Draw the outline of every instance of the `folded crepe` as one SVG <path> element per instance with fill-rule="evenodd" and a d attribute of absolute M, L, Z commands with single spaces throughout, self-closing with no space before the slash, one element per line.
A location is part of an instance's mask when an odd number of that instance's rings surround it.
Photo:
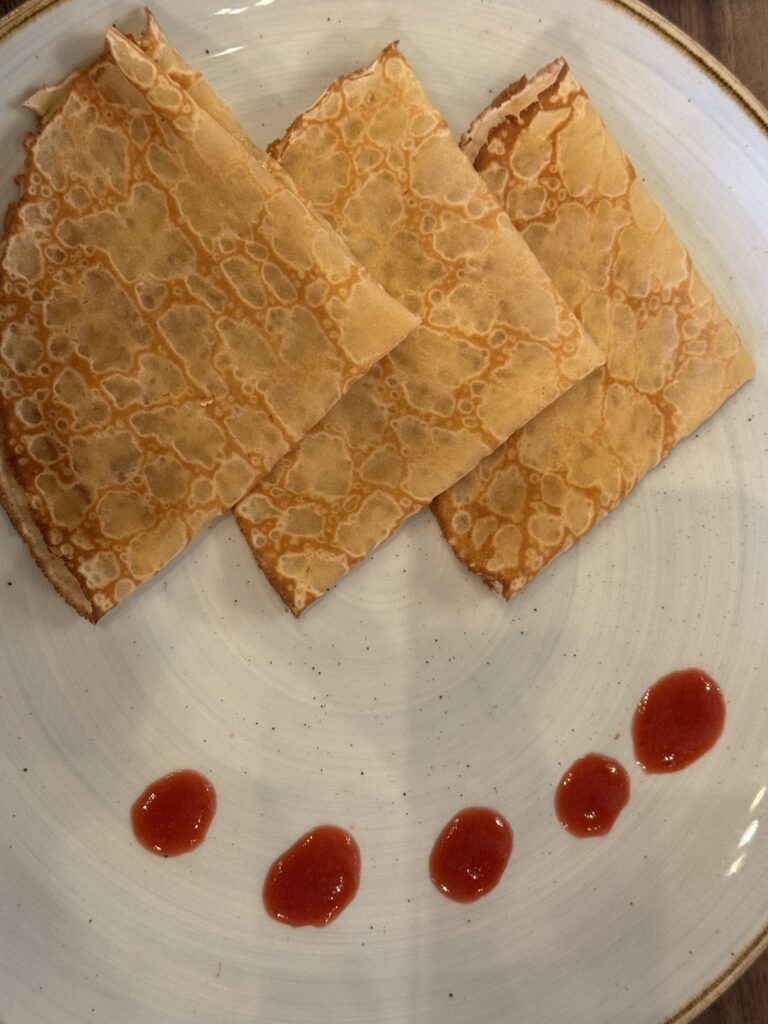
<path fill-rule="evenodd" d="M 29 140 L 23 194 L 9 212 L 0 258 L 0 498 L 44 572 L 76 610 L 95 621 L 176 555 L 203 525 L 238 501 L 368 368 L 414 327 L 418 320 L 384 292 L 351 256 L 345 244 L 244 146 L 143 52 L 117 32 L 109 32 L 106 54 L 58 88 L 37 95 L 41 127 Z"/>
<path fill-rule="evenodd" d="M 318 211 L 338 230 L 353 252 L 385 288 L 422 319 L 422 325 L 372 370 L 233 511 L 266 576 L 297 615 L 408 517 L 457 480 L 521 426 L 595 368 L 603 360 L 479 176 L 472 169 L 396 46 L 391 44 L 370 67 L 336 80 L 270 149 Z"/>
<path fill-rule="evenodd" d="M 754 374 L 753 364 L 735 332 L 693 268 L 690 257 L 562 59 L 505 90 L 473 124 L 460 143 L 588 331 L 605 352 L 607 363 L 521 430 L 463 480 L 434 501 L 433 510 L 453 550 L 466 565 L 508 598 L 616 506 L 642 477 Z"/>

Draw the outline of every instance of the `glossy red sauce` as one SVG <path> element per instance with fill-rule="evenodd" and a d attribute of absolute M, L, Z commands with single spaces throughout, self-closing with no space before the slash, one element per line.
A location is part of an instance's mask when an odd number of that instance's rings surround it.
<path fill-rule="evenodd" d="M 511 855 L 513 844 L 513 835 L 510 825 L 502 815 L 489 808 L 476 806 L 463 809 L 447 824 L 438 837 L 431 852 L 429 867 L 431 879 L 438 889 L 451 899 L 464 903 L 474 901 L 492 890 L 500 881 Z"/>
<path fill-rule="evenodd" d="M 725 701 L 717 684 L 705 671 L 694 668 L 673 672 L 661 678 L 648 689 L 639 703 L 634 715 L 632 729 L 636 760 L 648 773 L 660 773 L 677 771 L 688 766 L 709 750 L 721 735 L 725 720 Z"/>
<path fill-rule="evenodd" d="M 278 858 L 269 869 L 263 888 L 263 899 L 267 912 L 276 920 L 295 927 L 309 925 L 320 927 L 327 925 L 348 906 L 356 894 L 359 886 L 361 865 L 359 848 L 353 837 L 344 829 L 330 825 L 322 825 L 308 832 Z"/>
<path fill-rule="evenodd" d="M 216 811 L 216 796 L 214 788 L 204 776 L 192 770 L 179 770 L 171 773 L 157 780 L 147 787 L 131 807 L 131 819 L 134 833 L 137 839 L 145 848 L 158 855 L 166 857 L 176 856 L 194 849 L 203 841 Z"/>
<path fill-rule="evenodd" d="M 560 780 L 555 797 L 556 814 L 562 825 L 576 837 L 584 837 L 605 835 L 609 832 L 629 799 L 630 791 L 630 780 L 627 772 L 620 763 L 609 757 L 594 753 L 589 753 L 573 763 Z"/>

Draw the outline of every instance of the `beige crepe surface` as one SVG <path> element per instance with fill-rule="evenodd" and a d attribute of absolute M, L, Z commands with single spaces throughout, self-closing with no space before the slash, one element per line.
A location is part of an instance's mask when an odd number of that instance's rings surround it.
<path fill-rule="evenodd" d="M 24 194 L 9 214 L 1 258 L 0 389 L 5 461 L 0 472 L 0 496 L 39 564 L 77 610 L 96 620 L 173 557 L 208 520 L 232 506 L 327 410 L 357 377 L 403 338 L 417 321 L 354 262 L 340 239 L 131 42 L 111 31 L 106 54 L 72 80 L 50 105 L 39 132 L 29 139 Z"/>
<path fill-rule="evenodd" d="M 509 435 L 602 362 L 602 354 L 589 339 L 455 142 L 395 44 L 391 46 L 368 68 L 335 81 L 312 108 L 296 120 L 283 139 L 269 147 L 314 206 L 337 230 L 382 286 L 422 318 L 423 323 L 346 396 L 285 460 L 235 508 L 235 515 L 263 570 L 296 615 L 409 517 L 464 474 Z"/>
<path fill-rule="evenodd" d="M 436 499 L 432 506 L 443 531 L 458 557 L 508 598 L 517 592 L 557 555 L 583 535 L 683 438 L 716 410 L 754 371 L 752 361 L 693 267 L 687 253 L 563 60 L 558 60 L 534 77 L 511 86 L 473 124 L 461 144 L 589 333 L 604 349 L 608 362 L 515 435 L 458 484 Z"/>

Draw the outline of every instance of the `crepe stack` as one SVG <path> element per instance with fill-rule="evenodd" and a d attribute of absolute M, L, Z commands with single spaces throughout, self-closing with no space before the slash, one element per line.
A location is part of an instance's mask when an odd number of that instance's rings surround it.
<path fill-rule="evenodd" d="M 235 509 L 235 515 L 263 570 L 294 613 L 298 614 L 412 514 L 461 477 L 517 429 L 589 373 L 603 359 L 460 150 L 395 44 L 389 46 L 370 67 L 334 81 L 313 107 L 295 121 L 283 139 L 269 147 L 319 213 L 334 226 L 375 278 L 423 321 L 407 340 L 373 369 Z"/>
<path fill-rule="evenodd" d="M 562 59 L 504 91 L 473 124 L 461 144 L 591 336 L 605 350 L 606 364 L 515 435 L 505 445 L 432 505 L 442 529 L 458 558 L 508 599 L 621 501 L 637 482 L 753 374 L 752 360 L 692 266 L 688 254 Z"/>
<path fill-rule="evenodd" d="M 22 196 L 9 213 L 0 259 L 0 431 L 4 454 L 0 483 L 3 504 L 49 578 L 78 611 L 95 621 L 164 565 L 214 516 L 232 507 L 368 368 L 413 328 L 418 319 L 385 293 L 352 257 L 340 239 L 258 162 L 255 155 L 129 40 L 110 31 L 105 55 L 57 89 L 44 90 L 34 101 L 44 120 L 30 141 Z"/>

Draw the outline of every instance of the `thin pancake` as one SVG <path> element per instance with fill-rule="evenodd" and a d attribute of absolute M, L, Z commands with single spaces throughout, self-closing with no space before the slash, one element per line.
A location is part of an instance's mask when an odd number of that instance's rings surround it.
<path fill-rule="evenodd" d="M 562 59 L 545 68 L 530 82 L 524 78 L 500 96 L 474 123 L 461 143 L 561 292 L 607 355 L 607 364 L 539 416 L 432 505 L 442 529 L 460 560 L 509 598 L 616 505 L 683 438 L 710 416 L 754 371 L 753 363 L 640 179 Z"/>
<path fill-rule="evenodd" d="M 393 44 L 370 67 L 335 81 L 271 150 L 318 211 L 333 224 L 377 280 L 423 320 L 423 325 L 368 375 L 234 511 L 262 569 L 296 615 L 396 529 L 401 522 L 457 480 L 515 430 L 591 371 L 602 359 L 481 180 L 458 149 L 443 118 L 431 104 L 405 60 Z"/>
<path fill-rule="evenodd" d="M 26 494 L 14 475 L 6 457 L 4 432 L 0 418 L 0 502 L 7 512 L 12 523 L 26 544 L 38 566 L 66 602 L 85 618 L 92 619 L 93 609 L 91 600 L 83 591 L 78 580 L 68 569 L 64 561 L 50 551 L 29 509 Z"/>
<path fill-rule="evenodd" d="M 0 407 L 5 456 L 0 497 L 43 568 L 76 608 L 96 620 L 172 558 L 208 520 L 231 507 L 383 353 L 389 351 L 418 322 L 354 263 L 342 241 L 134 45 L 110 32 L 108 53 L 78 75 L 49 105 L 39 132 L 29 140 L 24 194 L 8 215 L 0 283 Z M 140 77 L 150 103 L 127 79 Z"/>

